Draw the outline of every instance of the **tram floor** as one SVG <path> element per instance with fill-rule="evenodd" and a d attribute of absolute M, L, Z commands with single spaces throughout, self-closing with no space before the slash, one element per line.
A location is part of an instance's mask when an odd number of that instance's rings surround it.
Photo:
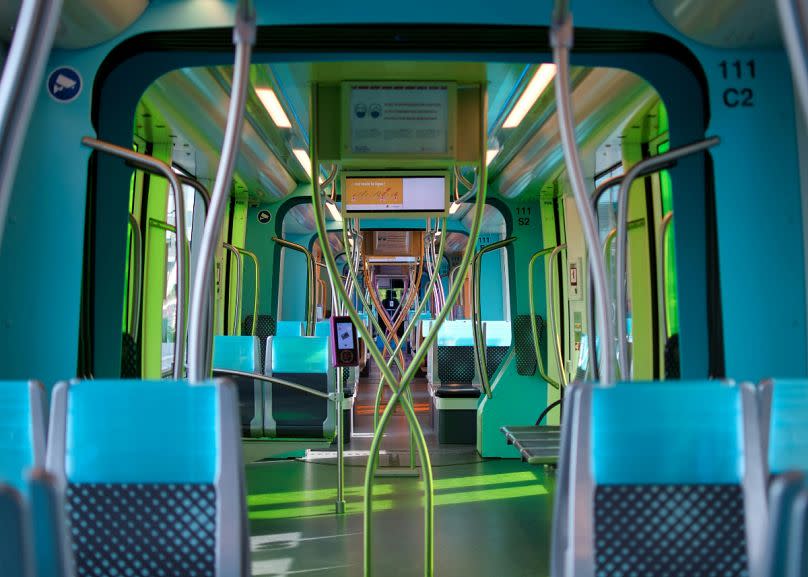
<path fill-rule="evenodd" d="M 481 459 L 471 445 L 439 445 L 433 431 L 428 391 L 424 379 L 413 382 L 414 404 L 428 443 L 434 478 L 435 528 L 435 575 L 442 577 L 480 576 L 515 577 L 548 575 L 554 474 L 516 460 Z M 372 431 L 373 402 L 378 379 L 372 370 L 370 378 L 361 380 L 355 404 L 354 436 L 346 449 L 345 486 L 346 514 L 335 515 L 337 468 L 333 451 L 310 452 L 305 458 L 259 462 L 247 466 L 248 502 L 254 577 L 276 577 L 298 575 L 353 577 L 363 575 L 364 476 Z M 419 476 L 377 476 L 373 491 L 372 542 L 373 574 L 382 577 L 405 577 L 423 575 L 424 545 L 423 484 Z M 405 467 L 409 464 L 406 417 L 397 409 L 382 445 L 381 469 L 391 461 Z"/>

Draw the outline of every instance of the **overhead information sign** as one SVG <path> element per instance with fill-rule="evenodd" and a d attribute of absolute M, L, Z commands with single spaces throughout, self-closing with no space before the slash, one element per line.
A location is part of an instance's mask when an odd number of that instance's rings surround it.
<path fill-rule="evenodd" d="M 448 180 L 445 174 L 403 176 L 362 176 L 345 174 L 342 206 L 346 216 L 355 216 L 359 214 L 370 216 L 384 216 L 393 213 L 397 214 L 408 213 L 420 216 L 444 214 L 447 208 L 448 188 Z"/>
<path fill-rule="evenodd" d="M 343 140 L 344 150 L 349 156 L 404 155 L 410 156 L 447 157 L 453 155 L 453 122 L 456 91 L 453 83 L 387 83 L 353 82 L 343 84 L 343 100 L 348 120 Z"/>

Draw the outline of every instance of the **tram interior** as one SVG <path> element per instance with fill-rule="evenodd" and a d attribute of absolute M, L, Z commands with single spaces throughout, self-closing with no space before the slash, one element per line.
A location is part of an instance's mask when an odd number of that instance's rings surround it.
<path fill-rule="evenodd" d="M 596 30 L 585 28 L 583 46 L 569 60 L 567 7 L 555 14 L 547 53 L 471 57 L 461 52 L 299 52 L 244 51 L 255 22 L 238 2 L 235 59 L 197 47 L 186 54 L 155 31 L 153 55 L 112 50 L 94 80 L 90 132 L 80 140 L 88 159 L 76 349 L 77 380 L 12 382 L 0 388 L 0 563 L 12 577 L 130 576 L 290 577 L 294 575 L 573 577 L 682 576 L 805 577 L 808 493 L 797 456 L 808 451 L 798 429 L 807 406 L 802 381 L 737 382 L 724 378 L 721 295 L 717 223 L 714 151 L 723 141 L 710 133 L 710 85 L 697 58 L 673 40 L 643 54 L 657 34 L 608 32 L 600 46 Z M 137 96 L 118 84 L 129 74 L 135 87 L 153 70 L 161 70 Z M 26 474 L 3 485 L 6 460 Z M 14 65 L 14 53 L 1 53 L 5 67 Z"/>

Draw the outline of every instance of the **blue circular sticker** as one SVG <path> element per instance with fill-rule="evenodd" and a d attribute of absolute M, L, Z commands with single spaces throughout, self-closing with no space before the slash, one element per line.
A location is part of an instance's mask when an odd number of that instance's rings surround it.
<path fill-rule="evenodd" d="M 51 97 L 57 101 L 65 103 L 70 102 L 79 96 L 82 88 L 82 79 L 78 71 L 71 67 L 59 67 L 51 72 L 48 78 L 47 85 L 48 91 Z"/>

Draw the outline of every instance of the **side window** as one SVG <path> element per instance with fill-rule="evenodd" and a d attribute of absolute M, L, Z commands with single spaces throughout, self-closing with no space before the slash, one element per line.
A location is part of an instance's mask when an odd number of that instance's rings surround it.
<path fill-rule="evenodd" d="M 176 242 L 176 233 L 166 229 L 165 237 L 166 241 L 166 260 L 163 297 L 162 316 L 161 361 L 161 372 L 164 377 L 171 374 L 173 370 L 173 357 L 177 331 L 176 320 L 177 298 L 177 283 L 178 271 L 176 259 L 177 251 Z M 194 205 L 196 198 L 195 191 L 190 187 L 184 186 L 183 191 L 185 210 L 185 223 L 186 235 L 188 239 L 193 239 Z M 176 209 L 173 195 L 169 194 L 168 201 L 166 222 L 172 227 L 176 227 Z M 187 294 L 184 298 L 188 298 Z"/>

